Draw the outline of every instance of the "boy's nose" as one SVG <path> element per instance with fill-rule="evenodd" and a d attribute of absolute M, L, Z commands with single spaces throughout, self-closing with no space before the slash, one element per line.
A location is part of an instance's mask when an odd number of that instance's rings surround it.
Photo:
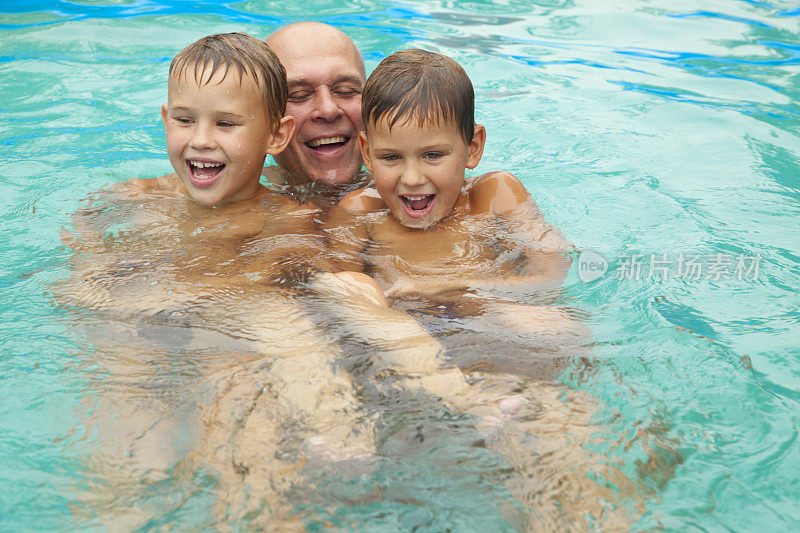
<path fill-rule="evenodd" d="M 425 183 L 426 179 L 424 174 L 418 166 L 410 163 L 403 168 L 400 180 L 403 185 L 407 187 L 416 187 Z"/>
<path fill-rule="evenodd" d="M 205 149 L 210 149 L 214 147 L 214 138 L 210 128 L 200 125 L 198 125 L 194 130 L 194 134 L 191 139 L 189 147 L 200 150 Z"/>
<path fill-rule="evenodd" d="M 341 117 L 342 112 L 335 98 L 335 97 L 327 87 L 322 87 L 318 89 L 317 97 L 315 99 L 314 118 L 326 121 L 331 122 Z"/>

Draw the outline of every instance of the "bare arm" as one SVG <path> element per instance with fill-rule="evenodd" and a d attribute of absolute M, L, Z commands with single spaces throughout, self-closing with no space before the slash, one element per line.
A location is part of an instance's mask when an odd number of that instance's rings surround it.
<path fill-rule="evenodd" d="M 571 265 L 574 246 L 566 239 L 558 228 L 546 222 L 538 206 L 516 177 L 508 173 L 495 173 L 484 178 L 482 182 L 475 185 L 475 195 L 492 198 L 491 212 L 497 217 L 499 223 L 507 229 L 503 244 L 513 249 L 517 249 L 524 255 L 524 263 L 517 274 L 492 281 L 496 287 L 519 285 L 542 286 L 558 286 L 563 281 Z M 493 195 L 488 194 L 487 187 L 496 191 Z"/>
<path fill-rule="evenodd" d="M 369 243 L 369 233 L 367 215 L 383 207 L 383 203 L 373 189 L 366 188 L 357 190 L 347 195 L 335 206 L 330 211 L 324 229 L 339 269 L 344 271 L 363 272 L 365 265 L 359 254 L 365 250 Z"/>
<path fill-rule="evenodd" d="M 158 190 L 169 193 L 178 191 L 179 181 L 175 173 L 159 177 L 144 179 L 133 178 L 123 182 L 119 182 L 103 188 L 90 195 L 84 202 L 84 206 L 76 210 L 71 216 L 72 228 L 71 232 L 65 229 L 61 234 L 62 242 L 77 253 L 83 252 L 101 245 L 106 226 L 114 222 L 124 221 L 128 222 L 135 217 L 136 210 L 123 214 L 119 212 L 123 205 L 134 205 L 130 202 L 141 194 Z M 111 211 L 114 211 L 113 222 L 111 220 Z M 114 209 L 108 210 L 113 205 Z"/>

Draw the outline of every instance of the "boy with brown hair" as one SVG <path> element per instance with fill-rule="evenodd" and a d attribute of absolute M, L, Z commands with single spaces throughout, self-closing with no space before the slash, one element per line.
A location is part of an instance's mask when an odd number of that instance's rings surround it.
<path fill-rule="evenodd" d="M 556 228 L 546 223 L 532 198 L 518 179 L 508 172 L 493 172 L 465 180 L 465 169 L 475 168 L 482 157 L 487 130 L 474 122 L 474 89 L 465 71 L 451 58 L 416 48 L 395 53 L 382 61 L 367 81 L 362 97 L 362 112 L 365 129 L 359 139 L 366 168 L 372 173 L 375 186 L 355 191 L 344 198 L 329 218 L 329 236 L 344 271 L 368 272 L 391 297 L 412 294 L 434 297 L 437 303 L 445 302 L 459 314 L 477 314 L 532 331 L 548 331 L 569 322 L 560 310 L 542 306 L 519 305 L 505 300 L 462 298 L 468 292 L 505 288 L 558 287 L 570 266 L 572 246 Z"/>
<path fill-rule="evenodd" d="M 591 421 L 596 403 L 589 397 L 529 372 L 532 361 L 552 347 L 559 356 L 572 355 L 585 338 L 585 328 L 557 306 L 522 304 L 507 298 L 508 293 L 528 302 L 533 288 L 538 301 L 549 304 L 570 267 L 573 247 L 555 227 L 545 222 L 539 209 L 519 180 L 508 172 L 493 172 L 465 180 L 465 169 L 475 169 L 483 153 L 487 130 L 474 122 L 474 92 L 467 74 L 454 60 L 436 53 L 415 49 L 390 54 L 371 74 L 362 93 L 362 117 L 365 129 L 359 139 L 365 165 L 374 178 L 374 188 L 363 188 L 344 197 L 328 218 L 328 236 L 343 272 L 325 278 L 373 300 L 376 310 L 390 306 L 384 296 L 407 297 L 410 302 L 395 302 L 396 307 L 423 304 L 421 312 L 469 319 L 458 323 L 479 331 L 495 331 L 532 338 L 536 345 L 510 374 L 494 363 L 496 346 L 482 338 L 479 349 L 489 358 L 468 367 L 470 389 L 445 391 L 441 396 L 457 407 L 479 417 L 474 424 L 485 431 L 498 418 L 505 423 L 488 442 L 514 465 L 515 476 L 509 479 L 509 487 L 524 509 L 526 529 L 537 530 L 559 523 L 583 523 L 588 515 L 599 523 L 620 529 L 611 504 L 614 496 L 611 490 L 590 480 L 586 472 L 605 472 L 602 459 L 582 448 L 597 429 Z M 554 480 L 555 490 L 541 488 Z"/>

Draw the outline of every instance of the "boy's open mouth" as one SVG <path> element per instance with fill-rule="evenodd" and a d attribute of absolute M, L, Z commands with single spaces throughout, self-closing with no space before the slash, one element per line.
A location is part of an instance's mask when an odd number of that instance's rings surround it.
<path fill-rule="evenodd" d="M 343 136 L 334 136 L 331 137 L 316 139 L 305 143 L 305 145 L 313 150 L 323 153 L 332 152 L 344 145 L 350 140 L 349 137 Z"/>
<path fill-rule="evenodd" d="M 427 195 L 401 195 L 400 198 L 407 214 L 413 218 L 417 218 L 425 216 L 432 210 L 436 196 L 435 194 L 431 194 Z"/>
<path fill-rule="evenodd" d="M 192 184 L 198 187 L 205 188 L 212 186 L 217 180 L 226 165 L 222 163 L 216 162 L 192 160 L 187 160 L 190 180 Z"/>

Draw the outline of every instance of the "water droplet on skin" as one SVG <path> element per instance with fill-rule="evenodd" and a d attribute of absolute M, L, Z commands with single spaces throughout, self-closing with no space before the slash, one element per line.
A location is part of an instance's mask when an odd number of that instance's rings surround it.
<path fill-rule="evenodd" d="M 255 115 L 253 114 L 251 114 L 251 120 L 254 120 L 255 119 Z"/>
<path fill-rule="evenodd" d="M 228 88 L 226 91 L 226 94 L 230 94 L 230 90 Z"/>

